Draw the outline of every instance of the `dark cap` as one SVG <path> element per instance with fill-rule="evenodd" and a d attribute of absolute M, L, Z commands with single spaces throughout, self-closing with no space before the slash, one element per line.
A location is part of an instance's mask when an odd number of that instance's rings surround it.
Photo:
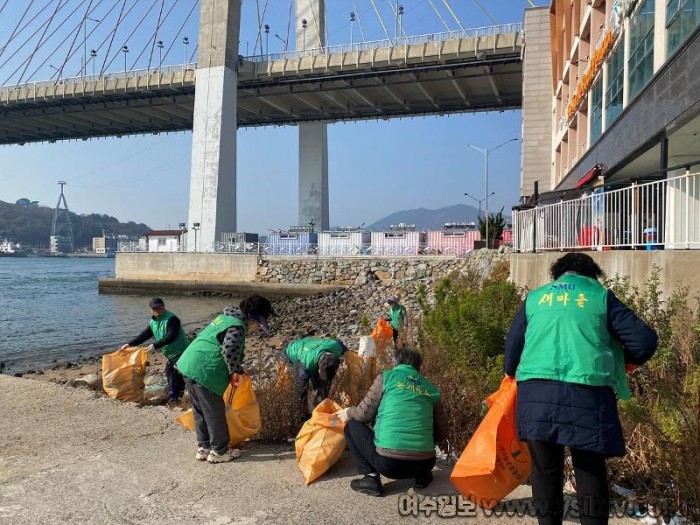
<path fill-rule="evenodd" d="M 164 308 L 165 306 L 164 300 L 158 297 L 153 297 L 149 302 L 149 308 L 154 309 L 160 308 Z"/>
<path fill-rule="evenodd" d="M 318 363 L 318 370 L 320 378 L 325 382 L 332 381 L 335 376 L 340 364 L 340 358 L 329 352 L 324 352 L 320 357 Z"/>
<path fill-rule="evenodd" d="M 398 304 L 398 300 L 396 296 L 393 295 L 389 297 L 388 298 L 386 302 L 389 304 Z"/>

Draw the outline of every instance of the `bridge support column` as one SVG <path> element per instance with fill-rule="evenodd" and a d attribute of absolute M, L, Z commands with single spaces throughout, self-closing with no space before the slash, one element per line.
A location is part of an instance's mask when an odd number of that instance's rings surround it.
<path fill-rule="evenodd" d="M 329 226 L 328 150 L 327 135 L 327 125 L 322 123 L 299 124 L 299 186 L 298 207 L 299 225 L 304 226 L 313 222 L 316 230 L 327 230 Z M 296 0 L 296 42 L 298 51 L 323 47 L 326 43 L 325 0 Z"/>
<path fill-rule="evenodd" d="M 241 0 L 202 0 L 200 12 L 199 44 L 192 141 L 192 155 L 188 228 L 191 233 L 187 237 L 187 251 L 212 251 L 222 232 L 236 232 L 236 143 L 237 121 L 237 70 L 241 7 Z"/>

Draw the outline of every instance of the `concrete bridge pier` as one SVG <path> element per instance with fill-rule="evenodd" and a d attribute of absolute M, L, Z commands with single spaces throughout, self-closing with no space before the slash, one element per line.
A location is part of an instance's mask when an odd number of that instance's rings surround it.
<path fill-rule="evenodd" d="M 220 232 L 236 232 L 236 144 L 237 122 L 237 69 L 241 8 L 241 0 L 201 0 L 199 42 L 196 89 L 194 107 L 188 229 L 192 233 L 187 236 L 187 252 L 208 252 L 214 250 L 214 244 L 220 237 Z"/>
<path fill-rule="evenodd" d="M 305 226 L 312 222 L 316 230 L 329 230 L 328 146 L 327 135 L 327 125 L 323 123 L 299 124 L 299 184 L 298 207 L 299 226 Z M 297 50 L 302 52 L 308 49 L 320 48 L 326 45 L 325 0 L 296 0 L 296 40 Z"/>

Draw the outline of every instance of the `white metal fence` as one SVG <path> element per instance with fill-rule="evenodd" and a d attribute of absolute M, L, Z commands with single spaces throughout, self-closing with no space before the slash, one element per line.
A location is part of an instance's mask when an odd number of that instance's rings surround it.
<path fill-rule="evenodd" d="M 576 199 L 514 212 L 513 217 L 513 250 L 521 252 L 580 249 L 632 248 L 657 249 L 700 249 L 700 172 L 694 174 L 687 170 L 685 174 L 663 180 L 612 190 L 595 190 L 593 194 Z"/>

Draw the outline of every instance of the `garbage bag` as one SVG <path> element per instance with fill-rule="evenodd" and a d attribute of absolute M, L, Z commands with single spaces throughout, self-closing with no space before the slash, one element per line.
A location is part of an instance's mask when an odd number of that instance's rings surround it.
<path fill-rule="evenodd" d="M 234 389 L 230 384 L 223 396 L 226 407 L 226 417 L 230 439 L 229 446 L 232 447 L 259 433 L 262 427 L 259 407 L 250 378 L 246 375 L 242 375 L 238 386 Z M 176 423 L 189 430 L 195 430 L 194 414 L 191 408 L 176 419 Z"/>
<path fill-rule="evenodd" d="M 334 414 L 342 408 L 328 397 L 314 409 L 311 417 L 302 427 L 295 440 L 296 458 L 307 485 L 311 483 L 327 471 L 340 459 L 345 447 L 344 429 L 345 423 Z"/>
<path fill-rule="evenodd" d="M 144 379 L 146 372 L 147 349 L 140 347 L 129 347 L 122 350 L 103 355 L 102 360 L 102 370 L 103 388 L 106 394 L 111 398 L 123 401 L 141 403 L 145 402 L 145 390 Z"/>
<path fill-rule="evenodd" d="M 344 406 L 354 406 L 359 404 L 368 391 L 374 378 L 373 373 L 375 368 L 373 359 L 360 357 L 355 351 L 348 351 L 343 356 L 343 366 L 336 379 L 333 392 L 338 394 L 341 401 Z"/>
<path fill-rule="evenodd" d="M 391 343 L 393 335 L 393 329 L 389 321 L 380 316 L 371 335 L 374 340 L 376 352 L 378 354 L 384 350 Z"/>
<path fill-rule="evenodd" d="M 450 477 L 452 483 L 462 495 L 468 498 L 474 503 L 489 510 L 526 480 L 530 473 L 531 465 L 529 452 L 525 443 L 518 440 L 515 417 L 517 393 L 515 380 L 511 378 L 504 378 L 498 391 L 487 398 L 488 412 L 464 450 L 453 470 Z"/>
<path fill-rule="evenodd" d="M 366 357 L 368 358 L 375 357 L 376 351 L 376 345 L 374 339 L 370 336 L 362 336 L 360 338 L 358 354 L 361 357 Z"/>

